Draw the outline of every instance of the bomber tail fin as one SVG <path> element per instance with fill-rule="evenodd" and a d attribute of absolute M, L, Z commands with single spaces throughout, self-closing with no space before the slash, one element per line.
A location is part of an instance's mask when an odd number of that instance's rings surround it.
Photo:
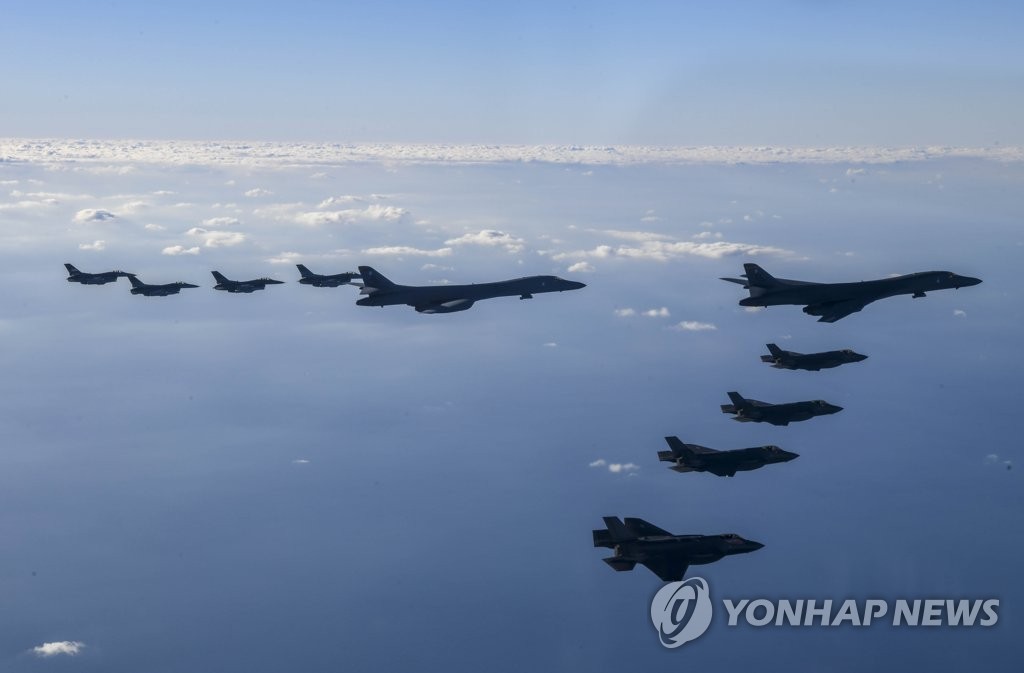
<path fill-rule="evenodd" d="M 744 263 L 744 275 L 747 279 L 752 290 L 757 287 L 764 288 L 768 288 L 773 287 L 779 284 L 777 279 L 758 265 L 753 263 Z"/>
<path fill-rule="evenodd" d="M 398 286 L 380 273 L 371 267 L 367 266 L 358 266 L 359 273 L 363 282 L 361 294 L 372 294 L 376 292 L 390 290 Z"/>

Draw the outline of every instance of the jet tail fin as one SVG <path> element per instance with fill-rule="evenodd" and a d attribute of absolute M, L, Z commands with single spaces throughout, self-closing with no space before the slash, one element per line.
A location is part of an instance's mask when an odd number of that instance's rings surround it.
<path fill-rule="evenodd" d="M 136 288 L 143 287 L 146 285 L 140 281 L 135 275 L 128 275 L 129 280 L 132 286 Z"/>
<path fill-rule="evenodd" d="M 778 357 L 782 357 L 784 352 L 774 343 L 770 343 L 765 345 L 769 351 L 773 356 Z"/>
<path fill-rule="evenodd" d="M 359 266 L 358 269 L 363 282 L 361 294 L 372 294 L 376 292 L 393 289 L 398 286 L 380 273 L 371 267 L 367 266 Z"/>
<path fill-rule="evenodd" d="M 82 273 L 75 267 L 69 263 L 65 263 L 64 265 L 70 276 Z"/>
<path fill-rule="evenodd" d="M 735 407 L 741 407 L 745 405 L 746 401 L 744 397 L 740 393 L 733 391 L 726 393 Z"/>
<path fill-rule="evenodd" d="M 609 539 L 613 542 L 617 542 L 635 539 L 636 535 L 617 517 L 602 517 L 607 527 L 607 532 Z"/>
<path fill-rule="evenodd" d="M 218 271 L 215 270 L 211 272 L 215 279 L 219 283 L 226 283 L 230 281 Z"/>
<path fill-rule="evenodd" d="M 297 268 L 303 278 L 311 277 L 317 275 L 312 273 L 309 269 L 302 264 L 296 264 Z"/>

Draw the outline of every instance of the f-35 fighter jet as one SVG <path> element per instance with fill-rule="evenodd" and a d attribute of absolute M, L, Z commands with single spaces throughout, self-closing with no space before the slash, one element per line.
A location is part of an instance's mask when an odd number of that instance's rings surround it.
<path fill-rule="evenodd" d="M 731 278 L 721 278 L 727 281 L 740 284 L 749 291 L 749 296 L 739 301 L 740 306 L 804 305 L 803 311 L 810 315 L 819 317 L 819 322 L 832 323 L 861 310 L 868 304 L 877 300 L 903 294 L 910 294 L 914 298 L 925 297 L 928 291 L 965 287 L 980 284 L 982 280 L 945 271 L 920 272 L 889 278 L 857 282 L 835 283 L 819 283 L 776 278 L 756 264 L 745 263 L 743 279 Z"/>
<path fill-rule="evenodd" d="M 86 285 L 100 285 L 116 281 L 120 277 L 130 277 L 131 274 L 121 271 L 114 271 L 95 273 L 89 273 L 81 271 L 69 263 L 64 264 L 68 274 L 67 282 L 74 282 Z"/>
<path fill-rule="evenodd" d="M 152 285 L 143 283 L 133 274 L 127 274 L 132 286 L 130 291 L 133 295 L 156 296 L 166 296 L 179 293 L 182 288 L 197 288 L 200 286 L 188 283 L 179 282 L 164 284 L 158 284 Z"/>
<path fill-rule="evenodd" d="M 694 444 L 683 443 L 677 436 L 664 437 L 671 450 L 658 452 L 659 460 L 674 463 L 669 469 L 682 473 L 695 471 L 711 473 L 718 476 L 734 477 L 737 471 L 748 471 L 760 468 L 768 464 L 786 462 L 797 458 L 798 454 L 792 453 L 773 445 L 730 450 L 717 450 Z"/>
<path fill-rule="evenodd" d="M 819 371 L 823 369 L 838 367 L 843 364 L 863 361 L 869 357 L 847 349 L 807 354 L 780 349 L 776 344 L 766 344 L 770 354 L 760 356 L 762 362 L 771 364 L 774 368 L 794 370 Z"/>
<path fill-rule="evenodd" d="M 593 530 L 593 546 L 614 549 L 615 555 L 602 559 L 616 571 L 631 571 L 637 563 L 645 566 L 666 582 L 682 580 L 689 566 L 712 563 L 719 560 L 725 556 L 752 552 L 762 548 L 763 544 L 745 539 L 735 534 L 711 535 L 674 535 L 639 518 L 602 517 L 608 529 Z"/>
<path fill-rule="evenodd" d="M 805 401 L 779 404 L 773 404 L 743 397 L 737 392 L 729 392 L 728 395 L 733 404 L 721 405 L 722 412 L 728 414 L 735 414 L 734 420 L 742 422 L 765 422 L 778 426 L 785 426 L 792 422 L 796 422 L 806 420 L 816 416 L 833 414 L 842 411 L 842 407 L 830 404 L 822 400 Z"/>
<path fill-rule="evenodd" d="M 267 284 L 282 284 L 282 281 L 266 278 L 261 278 L 245 281 L 234 281 L 227 278 L 217 271 L 211 272 L 217 281 L 217 285 L 213 286 L 215 290 L 223 290 L 232 293 L 251 293 L 258 290 L 264 290 Z"/>
<path fill-rule="evenodd" d="M 565 280 L 554 276 L 533 276 L 498 282 L 464 285 L 416 286 L 397 285 L 372 268 L 367 266 L 358 266 L 363 283 L 360 294 L 368 295 L 356 302 L 362 306 L 410 305 L 418 312 L 430 314 L 456 312 L 470 309 L 477 300 L 517 295 L 521 299 L 531 299 L 534 294 L 574 290 L 586 287 L 583 283 Z"/>
<path fill-rule="evenodd" d="M 359 274 L 350 272 L 328 275 L 315 274 L 302 264 L 296 264 L 301 276 L 299 283 L 319 287 L 336 287 L 347 284 L 354 284 L 353 279 L 359 278 Z"/>

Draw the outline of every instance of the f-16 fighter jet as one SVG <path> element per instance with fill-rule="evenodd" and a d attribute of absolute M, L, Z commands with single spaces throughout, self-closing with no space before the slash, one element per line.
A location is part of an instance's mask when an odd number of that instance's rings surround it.
<path fill-rule="evenodd" d="M 857 282 L 833 283 L 819 283 L 776 278 L 756 264 L 745 263 L 743 278 L 721 278 L 727 281 L 740 284 L 749 291 L 749 297 L 739 301 L 740 306 L 804 305 L 803 311 L 810 315 L 819 317 L 819 322 L 835 322 L 853 313 L 861 311 L 866 305 L 877 300 L 903 294 L 909 294 L 914 298 L 925 297 L 928 291 L 947 289 L 957 289 L 982 283 L 980 279 L 959 275 L 946 271 L 919 272 L 890 278 Z"/>
<path fill-rule="evenodd" d="M 733 404 L 721 405 L 722 412 L 728 414 L 735 414 L 734 420 L 742 422 L 765 422 L 779 426 L 785 426 L 792 422 L 807 420 L 815 416 L 828 415 L 842 411 L 842 407 L 830 404 L 822 400 L 805 401 L 779 404 L 773 404 L 743 397 L 737 392 L 729 392 L 728 395 Z"/>
<path fill-rule="evenodd" d="M 665 582 L 681 581 L 690 565 L 700 565 L 715 562 L 726 556 L 751 552 L 763 548 L 763 544 L 745 539 L 735 534 L 711 535 L 674 535 L 639 518 L 602 517 L 608 529 L 593 530 L 593 543 L 595 547 L 606 547 L 615 551 L 615 555 L 602 559 L 616 571 L 631 571 L 637 563 L 647 567 Z"/>
<path fill-rule="evenodd" d="M 354 285 L 353 280 L 359 278 L 359 274 L 350 272 L 328 275 L 315 274 L 302 264 L 296 264 L 301 276 L 299 283 L 319 287 L 337 287 L 341 285 L 350 284 Z"/>
<path fill-rule="evenodd" d="M 131 274 L 121 271 L 112 271 L 96 273 L 89 273 L 81 271 L 69 263 L 65 263 L 64 265 L 69 275 L 66 281 L 79 283 L 85 285 L 100 285 L 116 281 L 120 277 L 130 277 Z"/>
<path fill-rule="evenodd" d="M 133 295 L 156 296 L 166 296 L 179 293 L 182 288 L 197 288 L 200 286 L 188 283 L 179 282 L 164 284 L 156 284 L 152 285 L 143 283 L 133 274 L 127 274 L 132 286 L 130 291 Z"/>
<path fill-rule="evenodd" d="M 674 463 L 669 469 L 679 472 L 709 472 L 718 476 L 734 477 L 737 471 L 748 471 L 760 468 L 768 464 L 786 462 L 797 458 L 798 454 L 792 453 L 773 445 L 730 450 L 717 450 L 694 444 L 683 443 L 677 436 L 664 437 L 671 450 L 658 452 L 659 460 Z"/>
<path fill-rule="evenodd" d="M 356 302 L 362 306 L 410 305 L 418 312 L 430 314 L 458 312 L 469 309 L 478 300 L 517 295 L 521 299 L 531 299 L 534 294 L 574 290 L 586 287 L 583 283 L 565 280 L 554 276 L 533 276 L 504 281 L 465 285 L 415 286 L 397 285 L 372 268 L 367 266 L 358 266 L 363 283 L 360 294 L 368 295 Z"/>
<path fill-rule="evenodd" d="M 261 278 L 245 281 L 234 281 L 227 278 L 217 271 L 211 272 L 217 281 L 217 285 L 213 286 L 215 290 L 223 290 L 232 293 L 251 293 L 258 290 L 264 290 L 267 284 L 282 284 L 282 281 L 266 278 Z"/>
<path fill-rule="evenodd" d="M 869 357 L 848 349 L 806 354 L 781 349 L 775 344 L 766 344 L 770 354 L 761 356 L 761 362 L 770 363 L 772 367 L 781 369 L 815 371 L 837 367 L 843 364 L 863 361 Z"/>

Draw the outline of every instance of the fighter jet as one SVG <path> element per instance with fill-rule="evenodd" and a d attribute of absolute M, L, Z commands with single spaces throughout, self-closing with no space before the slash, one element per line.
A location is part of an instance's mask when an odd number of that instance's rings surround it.
<path fill-rule="evenodd" d="M 762 362 L 771 364 L 774 368 L 794 370 L 819 371 L 823 369 L 838 367 L 843 364 L 863 361 L 869 357 L 847 349 L 807 354 L 780 349 L 776 344 L 771 343 L 766 345 L 771 354 L 760 356 Z"/>
<path fill-rule="evenodd" d="M 595 547 L 606 547 L 615 551 L 615 555 L 602 559 L 616 571 L 631 571 L 637 563 L 645 566 L 665 582 L 681 581 L 689 566 L 707 564 L 720 560 L 724 556 L 751 552 L 763 548 L 763 544 L 745 539 L 735 534 L 709 535 L 674 535 L 639 518 L 602 517 L 608 529 L 593 530 L 593 543 Z"/>
<path fill-rule="evenodd" d="M 671 450 L 658 452 L 659 460 L 674 463 L 669 469 L 682 473 L 695 471 L 700 472 L 709 472 L 718 476 L 734 477 L 737 471 L 748 471 L 760 468 L 768 464 L 786 462 L 797 458 L 798 454 L 792 453 L 773 445 L 730 450 L 717 450 L 694 444 L 683 443 L 677 436 L 664 437 Z"/>
<path fill-rule="evenodd" d="M 227 278 L 217 271 L 211 272 L 217 281 L 217 285 L 213 286 L 215 290 L 223 290 L 232 293 L 251 293 L 258 290 L 264 290 L 267 284 L 282 284 L 282 281 L 266 278 L 261 278 L 245 281 L 234 281 Z"/>
<path fill-rule="evenodd" d="M 100 285 L 116 281 L 120 277 L 130 277 L 129 273 L 117 270 L 113 271 L 97 273 L 89 273 L 81 271 L 68 262 L 64 264 L 68 274 L 67 282 L 76 282 L 85 285 Z"/>
<path fill-rule="evenodd" d="M 791 422 L 803 421 L 819 415 L 829 415 L 842 411 L 842 407 L 836 406 L 821 400 L 806 401 L 778 404 L 773 404 L 751 399 L 746 399 L 737 392 L 729 392 L 728 395 L 733 404 L 721 406 L 722 413 L 735 414 L 734 420 L 741 422 L 765 422 L 779 426 L 786 426 Z"/>
<path fill-rule="evenodd" d="M 130 291 L 133 295 L 156 296 L 167 296 L 173 294 L 178 294 L 182 288 L 197 288 L 200 286 L 188 283 L 179 282 L 164 284 L 158 284 L 152 285 L 143 283 L 133 274 L 127 274 L 132 286 Z"/>
<path fill-rule="evenodd" d="M 721 278 L 727 281 L 740 284 L 749 291 L 749 296 L 739 301 L 740 306 L 804 305 L 803 311 L 807 314 L 819 317 L 819 322 L 832 323 L 861 310 L 870 303 L 880 299 L 908 293 L 914 298 L 925 297 L 928 291 L 965 287 L 980 284 L 982 280 L 945 271 L 919 272 L 890 278 L 857 282 L 835 283 L 821 283 L 775 278 L 756 264 L 746 263 L 744 267 L 743 279 L 733 278 Z"/>
<path fill-rule="evenodd" d="M 358 273 L 348 272 L 330 275 L 324 275 L 312 273 L 308 268 L 301 264 L 296 264 L 297 267 L 302 277 L 299 282 L 301 284 L 311 285 L 317 287 L 336 287 L 347 284 L 354 284 L 353 279 L 359 278 Z"/>
<path fill-rule="evenodd" d="M 368 295 L 356 302 L 360 306 L 410 305 L 418 312 L 429 314 L 457 312 L 470 309 L 477 300 L 508 296 L 517 296 L 521 299 L 531 299 L 534 294 L 574 290 L 586 287 L 583 283 L 565 280 L 554 276 L 533 276 L 498 282 L 464 285 L 414 286 L 397 285 L 372 268 L 367 266 L 358 266 L 364 284 L 359 294 Z"/>

